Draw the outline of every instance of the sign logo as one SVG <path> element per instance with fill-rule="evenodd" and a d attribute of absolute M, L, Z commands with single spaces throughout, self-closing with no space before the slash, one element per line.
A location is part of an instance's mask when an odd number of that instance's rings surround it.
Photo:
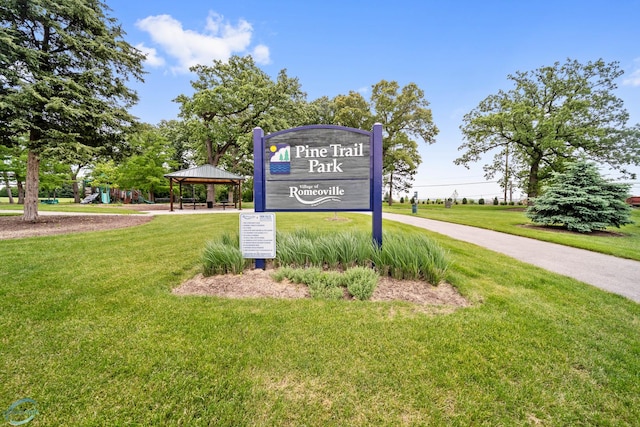
<path fill-rule="evenodd" d="M 274 175 L 286 175 L 290 174 L 291 169 L 290 154 L 290 148 L 289 144 L 280 143 L 271 145 L 269 149 L 271 153 L 270 162 L 269 160 L 270 169 L 270 173 Z"/>
<path fill-rule="evenodd" d="M 30 398 L 23 398 L 13 403 L 4 414 L 6 420 L 13 426 L 18 426 L 26 424 L 33 420 L 38 413 L 37 402 Z"/>
<path fill-rule="evenodd" d="M 313 185 L 299 184 L 298 186 L 289 186 L 289 197 L 294 198 L 303 205 L 313 207 L 329 202 L 339 202 L 342 200 L 340 196 L 345 195 L 345 190 L 338 185 L 329 187 L 329 188 L 320 189 L 318 184 Z M 305 197 L 316 197 L 310 200 Z"/>

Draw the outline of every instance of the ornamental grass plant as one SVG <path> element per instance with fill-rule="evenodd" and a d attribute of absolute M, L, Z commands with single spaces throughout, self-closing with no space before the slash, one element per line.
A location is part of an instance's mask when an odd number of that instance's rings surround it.
<path fill-rule="evenodd" d="M 223 274 L 238 274 L 242 273 L 249 263 L 243 256 L 239 248 L 237 235 L 225 233 L 215 240 L 207 243 L 203 252 L 202 258 L 203 268 L 203 275 L 208 276 Z"/>
<path fill-rule="evenodd" d="M 436 285 L 445 279 L 449 263 L 446 253 L 436 242 L 426 236 L 407 233 L 384 233 L 382 248 L 378 248 L 373 242 L 369 233 L 361 231 L 352 231 L 337 233 L 330 233 L 305 229 L 298 229 L 291 232 L 279 232 L 276 239 L 277 245 L 275 265 L 302 268 L 314 267 L 344 270 L 357 266 L 375 268 L 381 276 L 390 276 L 397 279 L 424 280 Z"/>

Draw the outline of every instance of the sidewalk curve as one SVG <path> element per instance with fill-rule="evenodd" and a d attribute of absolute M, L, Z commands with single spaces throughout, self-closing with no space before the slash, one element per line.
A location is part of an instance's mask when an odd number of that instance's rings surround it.
<path fill-rule="evenodd" d="M 388 213 L 384 213 L 382 218 L 419 227 L 459 240 L 471 243 L 512 257 L 519 260 L 565 276 L 570 277 L 613 293 L 619 294 L 640 303 L 640 262 L 590 251 L 484 229 L 422 218 L 413 216 Z"/>

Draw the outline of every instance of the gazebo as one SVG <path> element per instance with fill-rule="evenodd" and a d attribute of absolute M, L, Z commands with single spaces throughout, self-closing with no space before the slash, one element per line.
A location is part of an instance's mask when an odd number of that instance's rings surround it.
<path fill-rule="evenodd" d="M 231 184 L 237 187 L 239 209 L 241 209 L 242 196 L 241 189 L 242 182 L 245 178 L 228 172 L 208 164 L 167 174 L 163 177 L 170 179 L 170 211 L 173 211 L 173 182 L 179 183 L 180 209 L 183 209 L 182 202 L 182 184 Z"/>

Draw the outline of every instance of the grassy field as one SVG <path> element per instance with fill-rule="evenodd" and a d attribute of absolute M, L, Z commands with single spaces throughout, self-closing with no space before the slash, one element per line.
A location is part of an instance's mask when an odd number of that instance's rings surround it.
<path fill-rule="evenodd" d="M 176 297 L 169 291 L 201 269 L 200 258 L 206 242 L 226 230 L 238 230 L 238 214 L 158 216 L 149 225 L 103 232 L 0 241 L 0 410 L 27 396 L 38 401 L 40 413 L 30 426 L 190 425 L 392 426 L 405 425 L 552 425 L 633 426 L 640 420 L 640 304 L 470 245 L 396 223 L 385 222 L 385 231 L 401 230 L 430 235 L 448 251 L 452 263 L 446 276 L 474 305 L 449 314 L 423 313 L 408 303 L 265 299 L 231 300 L 212 297 Z M 292 230 L 303 225 L 330 232 L 370 228 L 370 217 L 344 214 L 352 221 L 325 221 L 326 214 L 277 214 L 278 230 Z"/>
<path fill-rule="evenodd" d="M 484 228 L 507 233 L 594 251 L 630 259 L 640 260 L 640 209 L 632 210 L 632 220 L 636 223 L 618 228 L 613 227 L 607 230 L 614 234 L 606 236 L 589 234 L 569 233 L 526 227 L 534 224 L 525 215 L 521 207 L 484 205 L 455 205 L 450 208 L 446 208 L 442 205 L 426 205 L 419 204 L 417 210 L 417 215 L 421 217 Z M 388 212 L 412 215 L 411 205 L 396 203 L 390 207 L 385 205 L 382 210 Z"/>
<path fill-rule="evenodd" d="M 38 211 L 73 212 L 82 213 L 133 214 L 139 213 L 138 211 L 128 208 L 131 205 L 115 204 L 87 204 L 85 205 L 73 203 L 73 199 L 59 199 L 59 203 L 50 205 L 48 204 L 38 204 Z M 15 211 L 17 215 L 23 212 L 23 205 L 15 203 L 10 205 L 7 198 L 0 197 L 0 210 L 8 210 Z"/>

